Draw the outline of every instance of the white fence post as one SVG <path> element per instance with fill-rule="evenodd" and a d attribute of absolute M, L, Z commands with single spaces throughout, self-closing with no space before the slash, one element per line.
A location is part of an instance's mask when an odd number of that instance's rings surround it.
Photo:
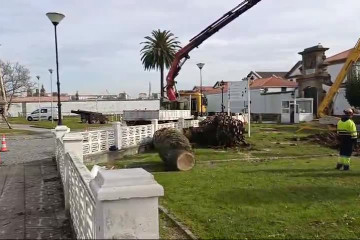
<path fill-rule="evenodd" d="M 83 163 L 83 137 L 81 133 L 73 133 L 69 134 L 65 134 L 63 137 L 63 140 L 65 153 L 69 152 L 73 152 Z"/>
<path fill-rule="evenodd" d="M 116 148 L 120 150 L 122 147 L 122 129 L 121 122 L 117 122 L 113 123 L 113 125 L 115 136 L 114 135 L 115 139 L 115 144 Z"/>
<path fill-rule="evenodd" d="M 96 203 L 95 212 L 95 219 L 96 239 L 159 239 L 159 233 L 158 197 L 164 195 L 163 187 L 155 181 L 153 175 L 143 169 L 123 169 L 119 170 L 99 170 L 98 174 L 90 183 L 90 187 L 94 195 Z"/>
<path fill-rule="evenodd" d="M 60 125 L 62 126 L 57 126 L 54 131 L 55 134 L 55 138 L 62 138 L 65 134 L 70 132 L 70 128 L 66 127 L 68 126 Z"/>
<path fill-rule="evenodd" d="M 179 130 L 181 130 L 185 128 L 185 119 L 183 118 L 179 118 L 178 121 L 178 126 Z"/>
<path fill-rule="evenodd" d="M 64 195 L 65 209 L 66 211 L 70 210 L 69 193 L 69 161 L 71 161 L 66 153 L 71 152 L 83 163 L 83 148 L 82 144 L 83 140 L 83 136 L 79 133 L 73 133 L 71 134 L 66 134 L 63 136 L 64 154 L 64 174 L 63 185 Z"/>
<path fill-rule="evenodd" d="M 159 128 L 158 123 L 158 119 L 155 119 L 151 120 L 151 123 L 153 127 L 153 135 Z"/>

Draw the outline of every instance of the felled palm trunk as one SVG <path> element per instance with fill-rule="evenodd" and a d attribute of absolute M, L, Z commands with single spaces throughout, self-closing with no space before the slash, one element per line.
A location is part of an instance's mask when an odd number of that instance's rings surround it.
<path fill-rule="evenodd" d="M 165 128 L 159 130 L 155 132 L 153 139 L 153 143 L 156 150 L 158 151 L 161 158 L 165 163 L 169 170 L 176 170 L 185 171 L 189 170 L 193 168 L 195 164 L 195 160 L 189 140 L 181 133 L 177 130 L 169 128 Z"/>

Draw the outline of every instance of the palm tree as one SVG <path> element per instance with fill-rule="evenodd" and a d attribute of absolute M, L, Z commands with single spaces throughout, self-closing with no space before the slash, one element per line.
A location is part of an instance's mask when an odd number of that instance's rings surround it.
<path fill-rule="evenodd" d="M 171 65 L 177 51 L 180 47 L 180 43 L 174 35 L 174 34 L 167 30 L 162 31 L 160 29 L 152 31 L 151 36 L 145 36 L 146 41 L 140 43 L 144 45 L 140 52 L 141 54 L 141 60 L 145 70 L 149 70 L 149 71 L 153 69 L 160 70 L 160 77 L 161 83 L 160 85 L 161 89 L 160 94 L 161 92 L 161 100 L 164 96 L 164 70 L 166 66 L 167 70 Z"/>

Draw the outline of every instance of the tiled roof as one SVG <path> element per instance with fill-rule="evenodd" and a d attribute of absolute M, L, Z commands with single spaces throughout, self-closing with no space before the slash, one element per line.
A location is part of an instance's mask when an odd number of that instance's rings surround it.
<path fill-rule="evenodd" d="M 39 102 L 39 97 L 17 97 L 19 98 L 15 98 L 11 101 L 14 103 L 32 102 Z M 54 97 L 40 97 L 40 102 L 51 102 L 51 98 L 53 98 L 53 102 L 57 102 L 57 96 L 52 96 Z M 63 103 L 64 102 L 70 101 L 70 96 L 61 96 L 60 99 Z"/>
<path fill-rule="evenodd" d="M 263 72 L 255 71 L 258 76 L 259 74 L 260 78 L 269 78 L 275 75 L 275 76 L 282 77 L 286 77 L 284 76 L 288 73 L 286 72 Z"/>
<path fill-rule="evenodd" d="M 297 83 L 295 82 L 289 81 L 279 77 L 273 76 L 269 78 L 264 78 L 255 80 L 251 83 L 250 88 L 253 89 L 267 88 L 278 87 L 292 87 L 292 88 L 297 86 Z"/>
<path fill-rule="evenodd" d="M 351 49 L 344 51 L 328 58 L 325 61 L 325 63 L 329 63 L 340 62 L 345 61 L 349 55 L 352 49 Z"/>
<path fill-rule="evenodd" d="M 211 86 L 202 86 L 202 91 L 205 92 L 205 91 L 213 89 L 213 87 Z M 200 86 L 194 86 L 193 90 L 196 91 L 200 91 Z"/>
<path fill-rule="evenodd" d="M 217 94 L 222 92 L 221 89 L 222 88 L 214 88 L 214 86 L 204 86 L 202 87 L 203 91 L 202 89 L 203 94 Z M 225 83 L 223 92 L 226 93 L 228 91 L 229 83 L 227 82 L 223 82 Z M 198 86 L 196 86 L 192 89 L 195 91 L 199 91 L 200 89 L 200 87 Z"/>

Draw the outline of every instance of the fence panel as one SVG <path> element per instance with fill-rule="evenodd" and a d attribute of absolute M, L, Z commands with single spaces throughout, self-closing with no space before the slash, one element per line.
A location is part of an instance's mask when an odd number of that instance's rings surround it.
<path fill-rule="evenodd" d="M 73 225 L 74 230 L 78 239 L 95 239 L 95 202 L 94 197 L 90 189 L 89 184 L 91 177 L 90 173 L 83 164 L 82 164 L 75 159 L 69 154 L 67 154 L 68 174 L 68 190 L 70 213 Z"/>
<path fill-rule="evenodd" d="M 154 132 L 154 126 L 152 125 L 141 125 L 137 126 L 121 127 L 122 139 L 122 144 L 121 148 L 126 148 L 139 145 L 144 143 L 151 142 L 152 137 Z"/>
<path fill-rule="evenodd" d="M 94 131 L 82 132 L 83 138 L 83 154 L 85 155 L 108 151 L 110 147 L 115 145 L 115 133 L 113 129 L 109 130 L 104 130 Z"/>

